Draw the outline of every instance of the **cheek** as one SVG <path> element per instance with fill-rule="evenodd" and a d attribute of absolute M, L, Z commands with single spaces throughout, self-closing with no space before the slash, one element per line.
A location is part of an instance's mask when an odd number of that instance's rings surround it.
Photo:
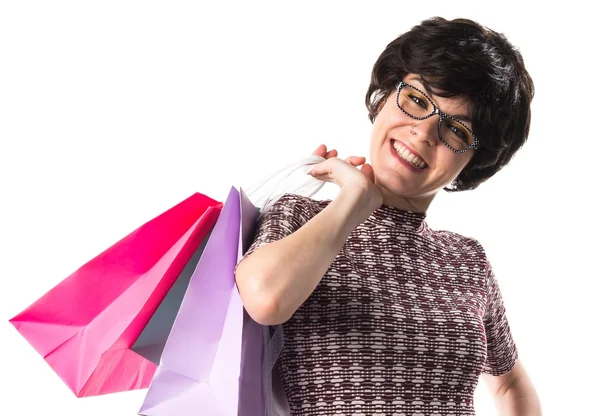
<path fill-rule="evenodd" d="M 380 145 L 384 137 L 385 133 L 383 132 L 383 128 L 381 118 L 378 116 L 374 121 L 372 125 L 370 139 L 370 148 L 369 146 L 371 152 Z"/>
<path fill-rule="evenodd" d="M 402 120 L 397 117 L 399 116 L 390 110 L 389 106 L 386 105 L 374 120 L 371 131 L 371 139 L 373 143 L 377 142 L 380 143 L 384 141 L 388 135 L 391 130 L 402 125 Z"/>
<path fill-rule="evenodd" d="M 385 110 L 384 110 L 380 112 L 379 113 L 375 119 L 374 119 L 372 128 L 373 132 L 380 130 L 385 123 L 386 115 Z"/>
<path fill-rule="evenodd" d="M 452 179 L 456 178 L 468 163 L 471 157 L 467 157 L 461 156 L 456 154 L 450 150 L 445 148 L 440 148 L 437 159 L 437 170 L 445 176 L 448 176 L 448 178 Z"/>
<path fill-rule="evenodd" d="M 461 157 L 456 160 L 454 165 L 452 169 L 452 180 L 453 180 L 460 175 L 460 174 L 464 169 L 470 160 L 470 158 L 465 158 Z"/>

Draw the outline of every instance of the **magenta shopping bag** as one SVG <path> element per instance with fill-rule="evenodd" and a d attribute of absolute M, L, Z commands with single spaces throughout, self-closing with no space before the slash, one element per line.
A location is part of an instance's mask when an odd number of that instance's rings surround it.
<path fill-rule="evenodd" d="M 133 344 L 187 262 L 217 221 L 222 204 L 204 195 L 196 193 L 137 229 L 91 260 L 65 279 L 25 310 L 10 320 L 15 327 L 44 358 L 53 369 L 78 397 L 104 394 L 148 387 L 157 366 L 131 350 Z"/>
<path fill-rule="evenodd" d="M 259 212 L 243 193 L 232 188 L 191 279 L 178 313 L 163 351 L 158 369 L 152 381 L 139 414 L 149 416 L 195 415 L 212 416 L 233 416 L 238 415 L 257 416 L 265 414 L 262 372 L 263 340 L 263 327 L 251 319 L 244 309 L 235 284 L 234 269 L 252 240 L 255 225 Z"/>

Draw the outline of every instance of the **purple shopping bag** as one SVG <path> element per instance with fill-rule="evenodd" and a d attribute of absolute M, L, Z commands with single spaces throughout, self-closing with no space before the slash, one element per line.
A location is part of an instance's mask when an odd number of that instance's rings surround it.
<path fill-rule="evenodd" d="M 263 327 L 251 319 L 245 311 L 234 281 L 234 268 L 251 242 L 259 211 L 243 193 L 232 188 L 191 279 L 160 359 L 160 363 L 152 381 L 139 414 L 149 416 L 195 415 L 212 416 L 259 416 L 265 413 L 262 371 L 263 347 Z"/>

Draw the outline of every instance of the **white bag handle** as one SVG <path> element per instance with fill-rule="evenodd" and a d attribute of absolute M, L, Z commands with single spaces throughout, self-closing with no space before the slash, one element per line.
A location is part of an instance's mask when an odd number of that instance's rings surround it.
<path fill-rule="evenodd" d="M 327 159 L 316 155 L 312 155 L 293 162 L 273 174 L 269 174 L 248 189 L 244 191 L 252 203 L 263 212 L 269 208 L 286 193 L 292 193 L 307 197 L 311 197 L 319 191 L 326 183 L 307 174 L 313 165 L 320 163 Z M 278 179 L 268 187 L 264 185 Z"/>

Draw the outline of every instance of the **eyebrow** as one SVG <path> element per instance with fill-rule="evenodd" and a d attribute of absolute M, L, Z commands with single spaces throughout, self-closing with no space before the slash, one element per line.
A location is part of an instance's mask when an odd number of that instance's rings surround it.
<path fill-rule="evenodd" d="M 411 80 L 413 80 L 419 82 L 425 90 L 432 100 L 433 100 L 431 97 L 436 95 L 429 87 L 428 85 L 421 77 L 417 78 L 416 77 Z M 455 118 L 464 122 L 467 122 L 472 124 L 472 120 L 470 116 L 471 115 L 458 115 L 450 114 L 446 113 L 449 115 Z M 437 104 L 435 105 L 439 108 Z M 410 78 L 409 81 L 411 81 Z"/>

